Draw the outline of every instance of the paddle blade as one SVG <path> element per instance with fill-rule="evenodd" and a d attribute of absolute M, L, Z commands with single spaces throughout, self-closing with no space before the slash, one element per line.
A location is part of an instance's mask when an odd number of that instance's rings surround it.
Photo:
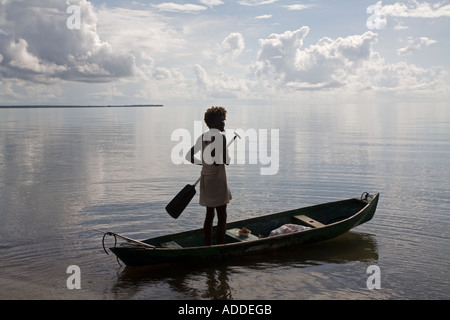
<path fill-rule="evenodd" d="M 190 202 L 196 193 L 195 185 L 190 185 L 188 184 L 179 192 L 165 208 L 169 215 L 176 219 L 179 217 L 186 207 Z"/>

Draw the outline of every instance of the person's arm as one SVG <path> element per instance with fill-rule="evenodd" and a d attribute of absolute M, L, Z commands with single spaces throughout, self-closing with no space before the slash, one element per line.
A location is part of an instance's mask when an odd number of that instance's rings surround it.
<path fill-rule="evenodd" d="M 185 156 L 185 159 L 193 164 L 200 165 L 202 165 L 202 160 L 195 157 L 195 154 L 201 151 L 202 135 L 197 141 L 195 145 L 189 150 Z"/>
<path fill-rule="evenodd" d="M 224 134 L 223 137 L 223 163 L 229 166 L 231 159 L 228 152 L 226 136 Z"/>
<path fill-rule="evenodd" d="M 221 151 L 222 157 L 222 162 L 220 163 L 213 162 L 215 166 L 219 166 L 220 164 L 224 164 L 229 165 L 231 159 L 230 158 L 228 154 L 227 145 L 226 136 L 222 134 L 222 153 Z M 212 137 L 212 141 L 214 142 L 215 138 L 216 137 Z M 215 153 L 215 150 L 213 150 L 213 153 Z M 214 154 L 211 155 L 214 157 Z M 220 155 L 219 156 L 220 158 Z"/>

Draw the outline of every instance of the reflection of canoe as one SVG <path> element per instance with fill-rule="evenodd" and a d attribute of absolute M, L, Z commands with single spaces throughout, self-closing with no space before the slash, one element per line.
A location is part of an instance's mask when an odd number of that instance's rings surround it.
<path fill-rule="evenodd" d="M 252 253 L 259 253 L 288 246 L 312 243 L 318 242 L 334 238 L 371 219 L 375 212 L 380 194 L 370 196 L 364 192 L 364 197 L 351 199 L 312 206 L 234 222 L 227 224 L 228 229 L 226 243 L 209 246 L 203 246 L 204 238 L 202 229 L 193 230 L 149 239 L 139 242 L 123 244 L 109 249 L 128 266 L 134 266 L 197 261 L 201 259 L 215 259 L 224 257 L 244 255 Z M 271 231 L 287 224 L 295 224 L 311 227 L 303 231 L 270 236 Z M 251 235 L 247 237 L 241 237 L 236 233 L 243 226 L 251 230 Z M 145 247 L 142 243 L 149 245 Z"/>

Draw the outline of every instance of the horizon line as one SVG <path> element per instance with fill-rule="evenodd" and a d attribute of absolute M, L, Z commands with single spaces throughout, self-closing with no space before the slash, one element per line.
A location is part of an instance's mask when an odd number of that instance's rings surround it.
<path fill-rule="evenodd" d="M 165 105 L 159 104 L 144 104 L 122 105 L 49 105 L 43 104 L 45 105 L 0 105 L 0 108 L 6 109 L 7 108 L 99 108 L 130 107 L 162 107 Z"/>

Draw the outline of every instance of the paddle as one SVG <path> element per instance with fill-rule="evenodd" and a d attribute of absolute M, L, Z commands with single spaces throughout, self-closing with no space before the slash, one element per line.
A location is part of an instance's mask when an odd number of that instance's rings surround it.
<path fill-rule="evenodd" d="M 196 193 L 196 186 L 200 181 L 200 176 L 193 185 L 188 184 L 179 192 L 165 208 L 169 215 L 176 219 L 179 217 L 186 207 L 190 202 Z M 241 138 L 235 131 L 234 133 L 235 135 L 232 140 L 228 143 L 227 148 L 235 141 L 237 137 Z"/>

